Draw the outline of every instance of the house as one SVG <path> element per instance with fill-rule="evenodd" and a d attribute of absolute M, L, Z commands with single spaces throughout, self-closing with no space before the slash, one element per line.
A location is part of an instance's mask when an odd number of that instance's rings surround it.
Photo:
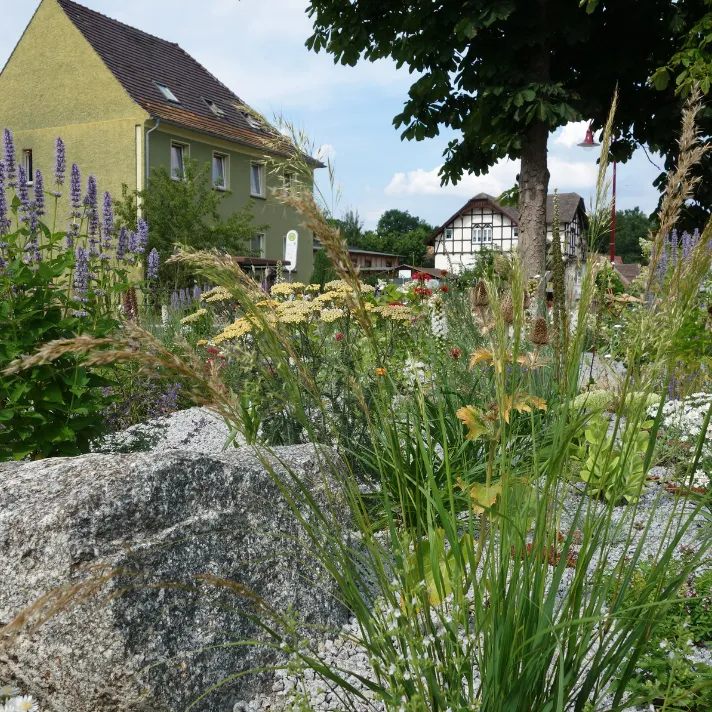
<path fill-rule="evenodd" d="M 519 215 L 517 209 L 498 203 L 492 195 L 480 193 L 470 200 L 431 235 L 427 243 L 433 247 L 435 259 L 435 268 L 457 273 L 474 264 L 478 252 L 486 248 L 509 253 L 518 245 L 519 229 Z M 576 193 L 559 193 L 560 235 L 564 255 L 568 262 L 584 256 L 585 252 L 584 230 L 587 224 L 584 199 Z M 547 241 L 552 242 L 553 194 L 547 197 Z"/>
<path fill-rule="evenodd" d="M 16 145 L 27 168 L 41 168 L 49 184 L 54 162 L 54 141 L 58 135 L 64 139 L 69 159 L 79 165 L 85 177 L 93 172 L 101 189 L 120 197 L 123 183 L 131 190 L 144 188 L 151 169 L 164 165 L 179 181 L 187 157 L 211 165 L 215 189 L 229 192 L 222 206 L 226 215 L 241 209 L 249 199 L 255 201 L 255 224 L 269 224 L 269 230 L 253 239 L 253 252 L 270 260 L 284 259 L 285 235 L 292 229 L 299 231 L 295 276 L 308 280 L 313 268 L 312 234 L 300 226 L 301 219 L 293 209 L 284 207 L 271 193 L 272 188 L 290 187 L 295 175 L 270 171 L 264 159 L 285 160 L 294 148 L 235 94 L 179 46 L 109 18 L 69 0 L 42 0 L 0 75 L 0 129 L 6 127 L 14 132 Z M 322 165 L 311 159 L 309 174 L 299 178 L 311 187 L 314 169 Z M 69 214 L 68 204 L 63 205 L 63 214 Z"/>
<path fill-rule="evenodd" d="M 354 266 L 358 267 L 361 272 L 383 272 L 393 269 L 399 262 L 402 256 L 393 254 L 360 249 L 358 248 L 348 247 L 348 252 Z M 316 239 L 313 246 L 315 252 L 323 248 L 322 244 Z"/>

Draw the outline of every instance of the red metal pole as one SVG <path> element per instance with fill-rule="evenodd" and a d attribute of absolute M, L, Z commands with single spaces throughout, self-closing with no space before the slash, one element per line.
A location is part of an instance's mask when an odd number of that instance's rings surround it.
<path fill-rule="evenodd" d="M 610 260 L 612 264 L 615 263 L 615 239 L 616 217 L 616 183 L 617 163 L 614 159 L 613 166 L 612 193 L 612 219 L 610 245 Z"/>

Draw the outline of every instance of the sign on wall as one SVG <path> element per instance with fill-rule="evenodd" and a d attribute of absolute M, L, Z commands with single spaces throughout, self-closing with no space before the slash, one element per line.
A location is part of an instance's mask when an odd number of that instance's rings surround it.
<path fill-rule="evenodd" d="M 285 247 L 285 254 L 284 258 L 287 270 L 291 273 L 296 268 L 297 260 L 298 236 L 297 230 L 289 230 L 286 236 Z"/>

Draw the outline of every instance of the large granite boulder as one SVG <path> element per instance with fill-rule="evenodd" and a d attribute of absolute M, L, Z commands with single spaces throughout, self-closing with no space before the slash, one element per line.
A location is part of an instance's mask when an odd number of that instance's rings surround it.
<path fill-rule="evenodd" d="M 175 450 L 158 453 L 96 455 L 0 465 L 0 628 L 51 588 L 77 584 L 106 571 L 117 572 L 97 592 L 57 613 L 32 634 L 25 632 L 0 649 L 0 680 L 13 679 L 42 702 L 42 709 L 58 712 L 172 712 L 184 709 L 212 686 L 241 671 L 270 664 L 277 653 L 267 648 L 228 644 L 265 635 L 245 614 L 255 613 L 255 604 L 232 588 L 209 585 L 200 576 L 211 575 L 239 583 L 281 612 L 291 606 L 305 623 L 336 629 L 347 620 L 347 613 L 335 601 L 333 583 L 304 563 L 310 544 L 273 479 L 253 449 L 241 448 L 219 456 Z M 339 497 L 338 477 L 311 445 L 277 448 L 274 455 L 294 473 L 327 512 L 335 510 L 338 524 L 348 531 L 347 508 Z M 229 712 L 234 702 L 262 691 L 272 681 L 266 676 L 236 677 L 191 709 Z M 330 483 L 331 506 L 327 504 L 325 481 Z M 274 459 L 276 472 L 286 472 Z"/>

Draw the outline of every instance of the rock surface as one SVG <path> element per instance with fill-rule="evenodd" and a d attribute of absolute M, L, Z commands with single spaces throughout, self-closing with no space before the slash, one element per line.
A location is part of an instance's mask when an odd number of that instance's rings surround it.
<path fill-rule="evenodd" d="M 16 679 L 26 691 L 40 699 L 41 709 L 64 712 L 165 712 L 183 710 L 210 687 L 243 670 L 270 663 L 275 655 L 265 648 L 234 646 L 205 649 L 259 635 L 259 629 L 241 613 L 254 612 L 251 601 L 229 589 L 207 585 L 196 577 L 209 574 L 242 584 L 282 612 L 292 605 L 304 621 L 338 631 L 348 616 L 333 600 L 330 586 L 302 563 L 309 545 L 276 484 L 252 448 L 242 448 L 220 456 L 177 451 L 122 455 L 91 455 L 26 463 L 0 464 L 0 546 L 3 568 L 0 590 L 0 627 L 51 588 L 80 584 L 99 563 L 121 572 L 104 585 L 101 593 L 63 610 L 32 634 L 24 632 L 0 653 L 0 679 Z M 275 456 L 297 474 L 320 504 L 325 502 L 321 463 L 312 446 L 275 448 Z M 274 681 L 253 676 L 235 678 L 192 708 L 198 711 L 231 709 L 236 699 L 247 699 L 270 688 Z M 345 507 L 339 507 L 339 524 L 348 530 Z M 125 588 L 123 595 L 106 599 Z"/>

